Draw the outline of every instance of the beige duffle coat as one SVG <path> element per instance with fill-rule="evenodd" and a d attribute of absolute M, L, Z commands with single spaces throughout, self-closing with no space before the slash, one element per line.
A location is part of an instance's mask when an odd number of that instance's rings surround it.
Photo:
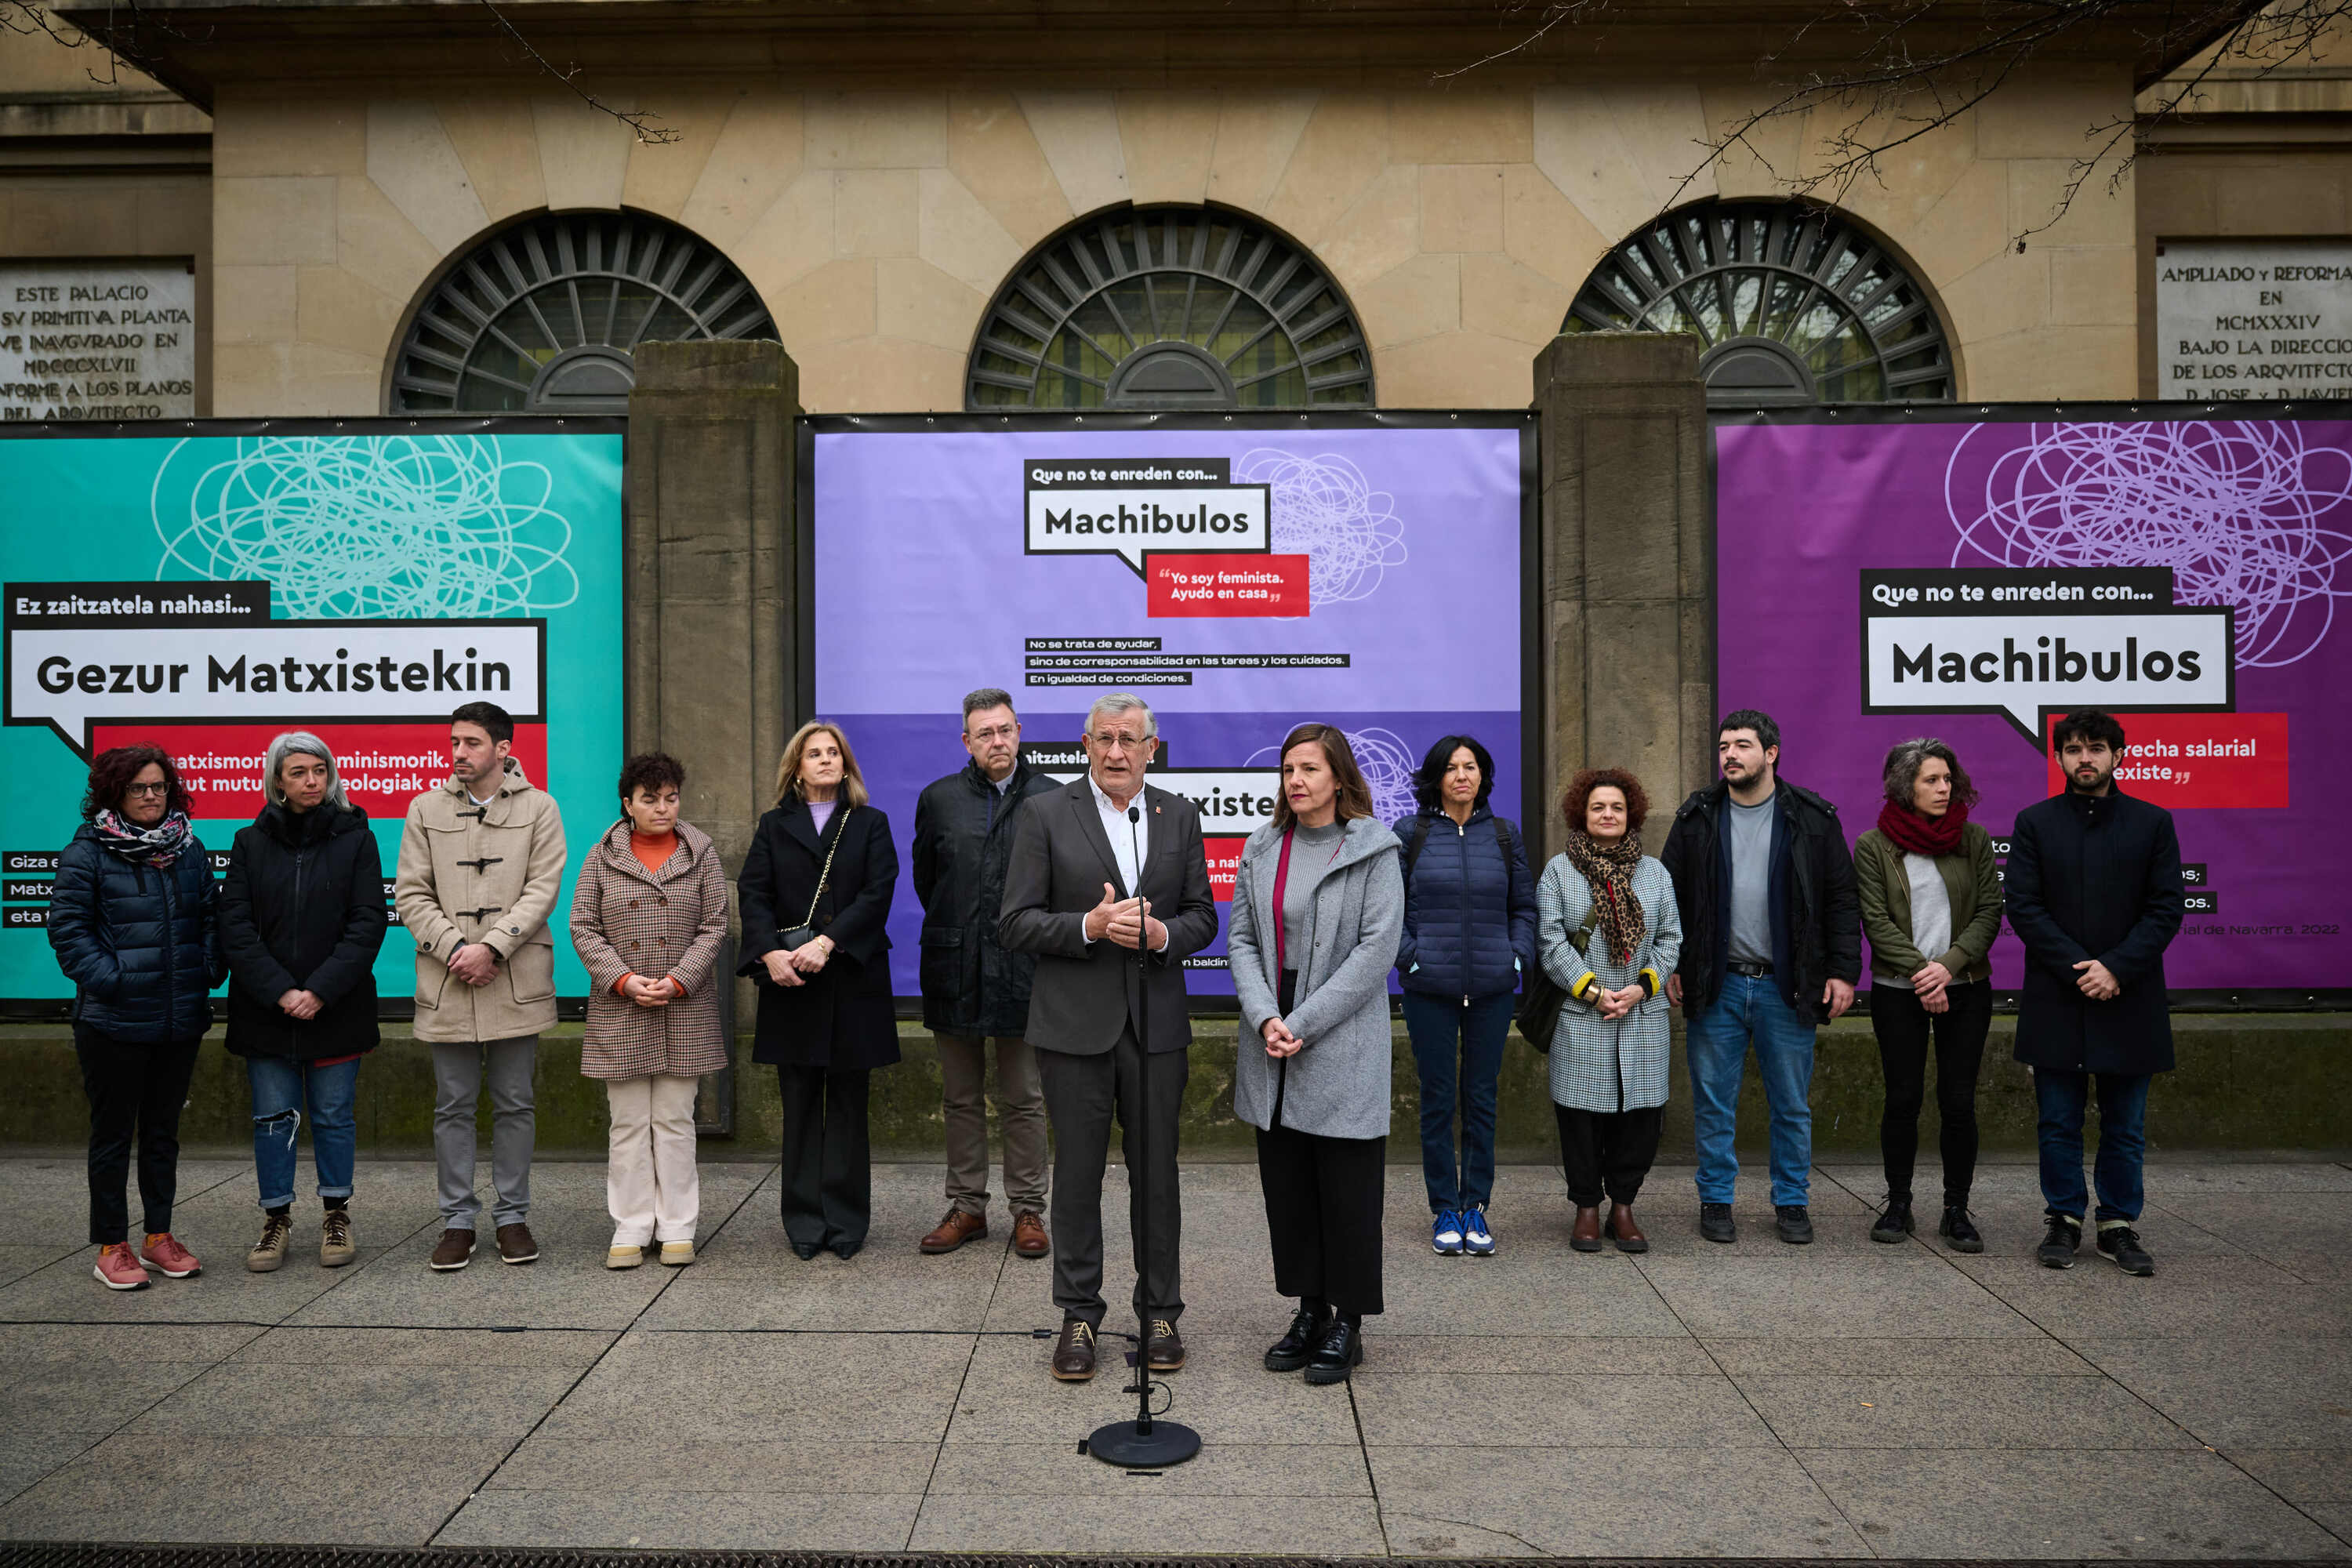
<path fill-rule="evenodd" d="M 581 1067 L 584 1077 L 611 1079 L 653 1075 L 692 1077 L 719 1070 L 728 1062 L 720 1007 L 721 994 L 717 962 L 729 930 L 728 882 L 715 847 L 704 832 L 682 821 L 677 825 L 677 846 L 658 870 L 648 871 L 631 847 L 629 825 L 621 821 L 588 853 L 572 894 L 571 938 L 591 981 Z M 631 973 L 645 979 L 674 978 L 687 994 L 658 1007 L 646 1007 L 614 994 L 614 985 Z"/>
<path fill-rule="evenodd" d="M 497 796 L 478 809 L 454 777 L 413 800 L 405 816 L 394 889 L 396 915 L 416 942 L 415 1037 L 431 1044 L 489 1041 L 538 1034 L 556 1024 L 553 939 L 547 923 L 560 896 L 566 862 L 565 840 L 556 802 L 532 785 L 510 757 Z M 485 942 L 499 954 L 499 971 L 487 984 L 476 987 L 451 976 L 446 963 L 459 945 Z"/>

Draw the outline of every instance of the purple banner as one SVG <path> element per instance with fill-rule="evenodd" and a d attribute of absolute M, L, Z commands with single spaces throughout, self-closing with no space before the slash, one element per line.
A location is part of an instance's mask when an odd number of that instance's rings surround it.
<path fill-rule="evenodd" d="M 1214 429 L 1104 429 L 943 420 L 817 432 L 809 439 L 814 503 L 815 712 L 843 724 L 904 854 L 920 788 L 963 765 L 960 699 L 984 685 L 1013 693 L 1029 752 L 1052 753 L 1048 771 L 1075 778 L 1086 705 L 1104 690 L 1135 689 L 1154 705 L 1163 745 L 1152 779 L 1201 805 L 1222 922 L 1238 845 L 1270 810 L 1282 735 L 1308 719 L 1335 722 L 1350 735 L 1384 821 L 1412 811 L 1411 776 L 1429 744 L 1450 731 L 1475 733 L 1496 757 L 1495 809 L 1519 816 L 1524 420 L 1484 414 L 1372 427 L 1312 428 L 1290 418 L 1240 416 Z M 903 879 L 891 919 L 894 990 L 914 995 L 921 907 Z M 1195 995 L 1230 995 L 1221 938 L 1192 964 Z"/>
<path fill-rule="evenodd" d="M 1837 803 L 1850 840 L 1875 823 L 1885 750 L 1909 736 L 1937 734 L 1955 746 L 1983 798 L 1975 812 L 2002 852 L 2016 812 L 2062 788 L 2044 741 L 2051 720 L 2074 708 L 2117 713 L 2129 740 L 2118 784 L 2176 813 L 2190 910 L 2166 963 L 2175 989 L 2327 989 L 2352 985 L 2351 863 L 2332 807 L 2347 753 L 2342 721 L 2352 679 L 2352 628 L 2335 624 L 2352 586 L 2352 422 L 2269 419 L 2053 424 L 1995 417 L 1980 423 L 1775 422 L 1717 426 L 1718 705 L 1768 710 L 1782 729 L 1781 773 Z M 2022 960 L 2007 932 L 1994 951 L 1996 985 L 2018 986 Z"/>

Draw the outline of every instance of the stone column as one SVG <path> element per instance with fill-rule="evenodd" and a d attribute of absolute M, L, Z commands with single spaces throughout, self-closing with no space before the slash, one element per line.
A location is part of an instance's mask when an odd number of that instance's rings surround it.
<path fill-rule="evenodd" d="M 1548 790 L 1541 816 L 1546 854 L 1559 850 L 1564 830 L 1553 805 L 1570 776 L 1581 766 L 1624 766 L 1640 777 L 1652 805 L 1644 841 L 1654 854 L 1681 798 L 1712 777 L 1713 638 L 1706 403 L 1695 337 L 1651 331 L 1561 334 L 1538 355 L 1534 368 L 1540 447 L 1539 615 L 1545 703 L 1539 736 Z"/>

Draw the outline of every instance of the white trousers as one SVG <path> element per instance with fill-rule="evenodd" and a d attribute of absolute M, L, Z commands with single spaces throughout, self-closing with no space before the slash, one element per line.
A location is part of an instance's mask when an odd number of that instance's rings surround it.
<path fill-rule="evenodd" d="M 698 1081 L 696 1078 L 653 1075 L 606 1081 L 609 1113 L 608 1208 L 615 1226 L 613 1246 L 644 1246 L 652 1241 L 693 1241 L 698 1211 L 698 1182 L 694 1110 Z"/>

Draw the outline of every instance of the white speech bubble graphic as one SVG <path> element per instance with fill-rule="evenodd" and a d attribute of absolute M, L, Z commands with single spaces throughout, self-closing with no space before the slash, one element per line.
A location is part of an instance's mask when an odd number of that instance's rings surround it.
<path fill-rule="evenodd" d="M 1263 553 L 1271 552 L 1270 487 L 1264 485 L 1129 486 L 1028 488 L 1025 491 L 1025 552 L 1032 554 L 1117 554 L 1141 577 L 1147 555 L 1168 553 Z"/>
<path fill-rule="evenodd" d="M 493 700 L 520 719 L 537 719 L 544 713 L 544 620 L 534 618 L 488 621 L 379 622 L 282 622 L 246 626 L 10 627 L 7 634 L 6 723 L 48 725 L 78 751 L 86 752 L 93 726 L 119 722 L 184 723 L 273 721 L 307 724 L 436 718 L 471 700 Z"/>

